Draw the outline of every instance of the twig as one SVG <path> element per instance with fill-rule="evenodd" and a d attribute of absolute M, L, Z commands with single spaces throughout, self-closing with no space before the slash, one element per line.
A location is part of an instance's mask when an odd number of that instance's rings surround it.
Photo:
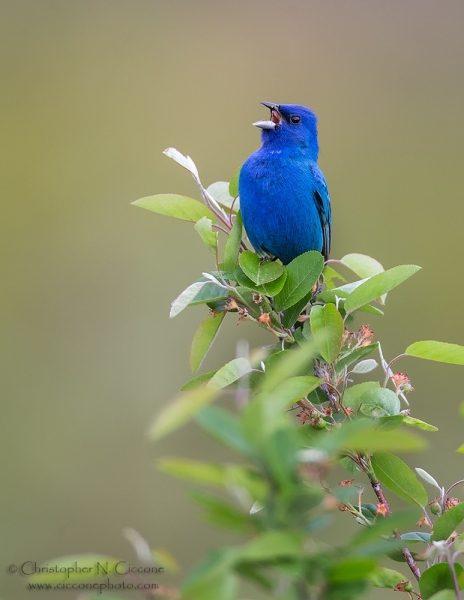
<path fill-rule="evenodd" d="M 391 515 L 392 513 L 384 494 L 380 483 L 375 476 L 371 468 L 367 466 L 363 469 L 366 474 L 367 475 L 376 496 L 379 501 L 386 509 L 386 514 Z M 408 548 L 403 547 L 401 551 L 404 558 L 414 577 L 419 580 L 421 576 L 421 572 Z M 397 539 L 400 539 L 400 534 L 396 529 L 394 533 Z M 360 464 L 365 464 L 362 460 Z"/>
<path fill-rule="evenodd" d="M 449 494 L 452 489 L 457 486 L 464 483 L 464 479 L 463 479 L 454 483 L 454 484 L 449 487 L 444 496 L 446 497 L 444 498 L 448 497 Z"/>
<path fill-rule="evenodd" d="M 338 402 L 337 396 L 331 391 L 330 392 L 329 386 L 327 383 L 323 383 L 320 387 L 324 392 L 327 396 L 333 408 L 337 413 L 341 413 L 341 409 Z"/>
<path fill-rule="evenodd" d="M 449 568 L 451 572 L 456 595 L 456 600 L 462 600 L 461 589 L 459 584 L 457 575 L 453 558 L 450 553 L 449 545 L 448 547 L 447 545 L 446 554 Z"/>
<path fill-rule="evenodd" d="M 221 231 L 227 235 L 229 235 L 230 231 L 229 233 L 226 229 L 219 225 L 215 223 L 214 222 L 212 226 Z"/>

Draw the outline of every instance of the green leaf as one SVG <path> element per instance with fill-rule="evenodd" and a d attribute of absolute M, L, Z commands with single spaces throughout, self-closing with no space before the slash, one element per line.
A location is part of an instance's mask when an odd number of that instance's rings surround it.
<path fill-rule="evenodd" d="M 183 291 L 171 304 L 171 308 L 169 318 L 173 318 L 179 314 L 193 301 L 204 286 L 206 285 L 207 281 L 199 281 L 192 284 Z"/>
<path fill-rule="evenodd" d="M 229 296 L 228 290 L 223 288 L 208 280 L 205 278 L 196 283 L 202 283 L 204 284 L 199 290 L 195 297 L 189 302 L 189 306 L 193 306 L 203 304 L 208 304 L 227 300 Z"/>
<path fill-rule="evenodd" d="M 422 599 L 423 600 L 428 600 L 435 594 L 443 590 L 455 590 L 452 574 L 449 565 L 444 562 L 432 566 L 423 572 L 419 582 L 419 587 Z M 456 571 L 462 572 L 462 567 L 456 562 L 455 567 Z"/>
<path fill-rule="evenodd" d="M 408 426 L 416 427 L 425 431 L 438 431 L 438 428 L 423 421 L 416 418 L 415 418 L 405 415 L 403 419 L 403 423 Z"/>
<path fill-rule="evenodd" d="M 280 292 L 283 287 L 287 277 L 285 270 L 283 273 L 277 280 L 258 286 L 249 278 L 243 272 L 239 266 L 234 273 L 238 283 L 242 286 L 249 289 L 261 294 L 269 297 L 273 297 Z"/>
<path fill-rule="evenodd" d="M 205 512 L 202 516 L 202 520 L 217 526 L 245 533 L 249 533 L 252 524 L 250 521 L 250 515 L 239 510 L 228 503 L 210 494 L 198 491 L 196 491 L 190 494 L 190 497 L 204 508 Z"/>
<path fill-rule="evenodd" d="M 384 315 L 384 312 L 376 307 L 369 304 L 365 304 L 367 305 L 362 306 L 358 309 L 360 313 L 361 312 L 364 312 L 370 314 L 382 316 Z"/>
<path fill-rule="evenodd" d="M 202 239 L 208 249 L 214 254 L 216 253 L 218 242 L 218 233 L 213 231 L 212 226 L 212 220 L 206 217 L 202 217 L 199 221 L 197 221 L 194 227 Z"/>
<path fill-rule="evenodd" d="M 212 551 L 205 559 L 195 566 L 184 581 L 181 590 L 181 598 L 187 600 L 219 600 L 233 600 L 236 598 L 238 579 L 232 572 L 233 567 L 236 561 L 237 551 L 233 548 L 225 548 Z"/>
<path fill-rule="evenodd" d="M 283 381 L 275 390 L 272 396 L 277 399 L 277 404 L 272 407 L 277 410 L 282 409 L 291 404 L 307 396 L 311 392 L 321 385 L 324 382 L 320 378 L 312 376 L 296 376 Z"/>
<path fill-rule="evenodd" d="M 399 285 L 418 271 L 420 267 L 413 265 L 402 265 L 388 270 L 373 276 L 353 291 L 346 300 L 344 307 L 347 313 L 352 312 L 367 304 L 391 290 Z"/>
<path fill-rule="evenodd" d="M 356 432 L 347 439 L 345 444 L 345 448 L 353 451 L 370 452 L 416 452 L 424 449 L 425 443 L 422 439 L 406 431 L 381 429 L 374 427 L 372 429 L 364 431 Z"/>
<path fill-rule="evenodd" d="M 376 419 L 376 424 L 378 428 L 384 431 L 392 431 L 403 425 L 404 415 L 398 413 L 398 415 L 382 417 Z"/>
<path fill-rule="evenodd" d="M 258 255 L 249 251 L 245 251 L 241 253 L 239 260 L 239 264 L 246 275 L 257 285 L 262 285 L 276 280 L 284 273 L 284 268 L 279 262 L 269 261 L 262 262 Z"/>
<path fill-rule="evenodd" d="M 326 303 L 330 303 L 337 304 L 337 298 L 340 302 L 340 306 L 344 307 L 345 302 L 351 293 L 363 284 L 369 281 L 367 278 L 335 288 L 329 289 L 317 295 L 317 300 Z M 371 304 L 366 304 L 358 308 L 359 311 L 382 316 L 384 312 L 376 307 L 369 305 Z"/>
<path fill-rule="evenodd" d="M 396 562 L 402 563 L 406 563 L 406 559 L 402 553 L 402 549 L 399 543 L 397 541 L 394 548 L 385 550 L 386 556 L 392 560 Z M 425 560 L 420 556 L 418 552 L 411 551 L 411 555 L 416 562 L 423 561 Z"/>
<path fill-rule="evenodd" d="M 317 443 L 311 443 L 312 446 L 316 445 L 319 449 L 324 450 L 329 454 L 335 454 L 349 450 L 354 452 L 379 451 L 415 451 L 423 449 L 424 445 L 423 440 L 415 435 L 405 431 L 390 431 L 379 429 L 370 419 L 358 419 L 343 423 L 343 427 L 332 428 L 329 432 L 325 432 L 323 436 L 317 439 Z"/>
<path fill-rule="evenodd" d="M 203 383 L 208 382 L 218 370 L 214 370 L 209 372 L 202 374 L 192 379 L 181 387 L 179 391 L 187 391 L 192 390 L 199 387 Z"/>
<path fill-rule="evenodd" d="M 307 306 L 310 301 L 312 297 L 312 292 L 310 292 L 294 305 L 283 312 L 282 322 L 283 326 L 287 328 L 291 328 L 295 324 L 303 309 Z"/>
<path fill-rule="evenodd" d="M 397 415 L 401 409 L 400 401 L 397 395 L 392 391 L 386 388 L 376 388 L 366 391 L 360 399 L 361 407 L 361 412 L 366 415 L 374 418 Z"/>
<path fill-rule="evenodd" d="M 267 365 L 270 365 L 267 369 L 266 377 L 263 383 L 262 392 L 267 393 L 274 391 L 277 386 L 283 381 L 293 376 L 302 372 L 317 354 L 315 344 L 310 340 L 301 345 L 298 349 L 286 351 L 279 359 L 273 359 L 279 361 L 271 367 L 268 360 Z"/>
<path fill-rule="evenodd" d="M 276 369 L 280 367 L 282 361 L 286 361 L 290 362 L 295 355 L 295 349 L 286 349 L 277 351 L 270 355 L 265 361 L 265 368 L 266 376 L 273 374 Z M 308 372 L 305 364 L 304 367 L 298 369 L 295 373 L 297 375 L 304 375 Z"/>
<path fill-rule="evenodd" d="M 247 468 L 239 465 L 215 463 L 208 463 L 192 459 L 182 458 L 163 458 L 158 461 L 158 469 L 163 472 L 183 480 L 213 487 L 222 488 L 227 487 L 228 490 L 234 492 L 242 498 L 245 498 L 247 494 L 252 498 L 264 499 L 266 492 L 266 488 L 263 481 Z"/>
<path fill-rule="evenodd" d="M 336 303 L 336 299 L 346 300 L 347 297 L 356 289 L 361 285 L 367 281 L 367 279 L 362 279 L 354 282 L 350 282 L 344 285 L 322 291 L 317 297 L 317 299 L 325 303 Z"/>
<path fill-rule="evenodd" d="M 355 365 L 351 371 L 351 373 L 356 374 L 366 374 L 370 372 L 375 369 L 378 365 L 378 363 L 373 359 L 368 359 L 361 361 Z"/>
<path fill-rule="evenodd" d="M 216 387 L 206 387 L 202 386 L 183 393 L 178 396 L 163 408 L 155 420 L 148 434 L 151 439 L 157 440 L 177 429 L 186 423 L 198 412 L 208 404 L 214 401 L 219 394 L 220 390 Z"/>
<path fill-rule="evenodd" d="M 182 593 L 183 600 L 196 600 L 200 598 L 203 600 L 217 600 L 219 597 L 222 600 L 236 600 L 239 586 L 239 580 L 236 574 L 232 572 L 209 577 L 204 581 L 195 584 Z"/>
<path fill-rule="evenodd" d="M 353 411 L 357 412 L 360 406 L 361 398 L 367 391 L 380 388 L 379 382 L 374 382 L 369 381 L 354 385 L 347 388 L 344 393 L 343 398 L 343 402 L 345 406 L 350 407 Z"/>
<path fill-rule="evenodd" d="M 361 471 L 361 470 L 351 458 L 347 457 L 344 457 L 338 461 L 341 466 L 350 473 L 354 475 L 358 475 Z"/>
<path fill-rule="evenodd" d="M 424 481 L 441 491 L 442 489 L 441 487 L 435 478 L 429 473 L 423 469 L 421 468 L 417 468 L 416 466 L 415 470 L 417 474 Z"/>
<path fill-rule="evenodd" d="M 328 398 L 324 391 L 319 388 L 318 388 L 312 392 L 308 395 L 308 400 L 314 404 L 321 404 L 328 401 Z"/>
<path fill-rule="evenodd" d="M 242 220 L 241 215 L 239 212 L 234 220 L 233 226 L 227 238 L 224 253 L 222 268 L 226 271 L 233 271 L 237 266 L 242 235 Z"/>
<path fill-rule="evenodd" d="M 221 408 L 214 406 L 209 406 L 200 411 L 197 415 L 195 421 L 215 439 L 222 443 L 226 446 L 238 452 L 248 456 L 253 455 L 253 450 L 243 433 L 240 419 L 234 414 Z"/>
<path fill-rule="evenodd" d="M 370 354 L 374 351 L 378 349 L 380 343 L 376 342 L 363 347 L 362 347 L 352 351 L 347 354 L 337 362 L 336 367 L 337 373 L 340 373 L 345 367 L 349 367 L 353 363 L 361 360 Z"/>
<path fill-rule="evenodd" d="M 456 529 L 464 519 L 464 503 L 461 503 L 443 513 L 434 523 L 434 530 L 432 536 L 432 541 L 446 540 Z"/>
<path fill-rule="evenodd" d="M 191 459 L 181 458 L 163 458 L 158 461 L 157 467 L 160 471 L 181 479 L 190 481 L 196 483 L 220 487 L 224 487 L 227 477 L 227 473 L 225 467 L 221 464 L 207 463 Z"/>
<path fill-rule="evenodd" d="M 430 543 L 431 534 L 426 532 L 408 532 L 400 536 L 401 540 L 416 543 Z"/>
<path fill-rule="evenodd" d="M 369 278 L 384 271 L 383 266 L 375 259 L 367 255 L 354 253 L 350 253 L 341 258 L 341 262 L 361 278 Z"/>
<path fill-rule="evenodd" d="M 329 584 L 324 594 L 324 598 L 327 600 L 351 600 L 363 597 L 364 596 L 368 587 L 368 582 L 365 578 L 352 581 L 340 583 L 339 584 L 333 583 Z M 292 595 L 276 599 L 277 600 L 297 600 L 297 596 Z"/>
<path fill-rule="evenodd" d="M 92 554 L 78 554 L 57 558 L 47 561 L 47 564 L 52 564 L 58 568 L 52 572 L 44 570 L 43 572 L 35 572 L 28 576 L 28 580 L 33 583 L 54 583 L 61 582 L 66 578 L 70 583 L 110 576 L 118 572 L 118 569 L 122 572 L 121 560 L 106 555 Z"/>
<path fill-rule="evenodd" d="M 217 202 L 228 208 L 232 206 L 234 199 L 229 192 L 229 182 L 219 181 L 208 186 L 207 191 Z"/>
<path fill-rule="evenodd" d="M 334 269 L 328 265 L 325 265 L 323 272 L 324 281 L 326 289 L 330 290 L 336 287 L 333 281 L 334 279 L 338 279 L 343 282 L 347 280 Z"/>
<path fill-rule="evenodd" d="M 190 354 L 190 366 L 193 373 L 197 371 L 201 365 L 206 355 L 214 341 L 225 316 L 224 312 L 220 313 L 211 313 L 202 321 L 194 336 L 192 343 Z"/>
<path fill-rule="evenodd" d="M 361 506 L 361 511 L 363 515 L 364 516 L 368 519 L 370 523 L 374 523 L 376 521 L 378 514 L 377 515 L 377 510 L 378 510 L 376 505 L 371 503 L 363 503 Z"/>
<path fill-rule="evenodd" d="M 324 262 L 322 255 L 318 252 L 310 251 L 299 256 L 289 263 L 286 268 L 287 274 L 287 279 L 282 289 L 275 298 L 275 306 L 276 310 L 281 311 L 285 310 L 294 305 L 308 294 L 318 279 L 323 270 Z"/>
<path fill-rule="evenodd" d="M 258 473 L 252 468 L 236 465 L 228 465 L 227 482 L 227 489 L 237 498 L 241 498 L 251 502 L 256 501 L 263 504 L 268 500 L 270 492 L 267 481 Z"/>
<path fill-rule="evenodd" d="M 464 454 L 464 444 L 463 444 L 455 451 L 458 453 Z"/>
<path fill-rule="evenodd" d="M 187 197 L 175 194 L 160 194 L 158 195 L 146 197 L 132 202 L 132 204 L 163 215 L 172 217 L 183 220 L 195 222 L 204 217 L 214 220 L 215 216 L 209 208 L 197 200 Z"/>
<path fill-rule="evenodd" d="M 377 517 L 372 527 L 366 528 L 362 528 L 351 541 L 350 545 L 354 546 L 366 544 L 378 539 L 382 536 L 387 535 L 391 535 L 394 530 L 403 528 L 410 524 L 411 520 L 417 520 L 418 514 L 416 511 L 409 510 L 405 511 L 397 512 L 396 513 L 387 517 L 382 517 L 378 515 L 374 515 Z M 391 540 L 392 546 L 396 541 Z M 369 519 L 371 518 L 367 515 L 366 515 Z"/>
<path fill-rule="evenodd" d="M 282 409 L 282 402 L 291 398 L 279 395 L 278 387 L 281 383 L 284 391 L 286 381 L 300 372 L 314 358 L 316 351 L 313 343 L 308 342 L 295 350 L 290 351 L 276 364 L 275 368 L 267 370 L 258 393 L 243 411 L 243 425 L 245 434 L 250 441 L 264 449 L 269 443 L 270 435 L 277 429 L 288 427 L 292 428 Z"/>
<path fill-rule="evenodd" d="M 376 567 L 375 561 L 367 558 L 349 558 L 339 562 L 329 569 L 327 576 L 329 584 L 340 584 L 353 581 L 370 579 L 369 575 Z"/>
<path fill-rule="evenodd" d="M 267 531 L 257 536 L 242 548 L 239 555 L 240 560 L 251 561 L 272 561 L 278 558 L 300 558 L 303 553 L 303 548 L 304 534 L 286 531 Z"/>
<path fill-rule="evenodd" d="M 331 363 L 335 361 L 340 351 L 344 330 L 343 319 L 334 304 L 327 304 L 323 306 L 316 305 L 311 308 L 310 319 L 311 329 L 317 349 L 326 362 Z"/>
<path fill-rule="evenodd" d="M 376 587 L 383 588 L 388 588 L 393 589 L 400 583 L 406 580 L 404 575 L 397 571 L 390 569 L 382 567 L 378 567 L 371 573 L 369 578 L 372 585 Z"/>
<path fill-rule="evenodd" d="M 239 176 L 241 168 L 239 168 L 235 173 L 231 180 L 229 184 L 229 192 L 230 196 L 235 197 L 238 195 L 238 186 Z"/>
<path fill-rule="evenodd" d="M 379 480 L 395 494 L 407 502 L 414 505 L 417 504 L 423 508 L 428 502 L 428 496 L 424 487 L 419 481 L 413 471 L 402 461 L 397 457 L 391 454 L 373 454 L 372 463 L 375 473 Z"/>
<path fill-rule="evenodd" d="M 353 271 L 357 275 L 361 278 L 369 278 L 382 272 L 384 272 L 384 268 L 378 261 L 368 255 L 352 253 L 344 256 L 341 260 L 342 263 Z M 386 295 L 385 293 L 379 300 L 383 304 L 385 303 Z"/>
<path fill-rule="evenodd" d="M 431 596 L 429 600 L 456 600 L 456 595 L 454 590 L 449 589 L 445 589 L 432 596 Z M 462 588 L 462 583 L 461 586 Z"/>
<path fill-rule="evenodd" d="M 404 354 L 411 356 L 451 364 L 464 365 L 464 347 L 456 344 L 447 343 L 435 341 L 419 341 L 421 342 L 416 342 L 407 347 Z"/>
<path fill-rule="evenodd" d="M 240 563 L 235 570 L 242 578 L 250 581 L 269 591 L 274 590 L 274 583 L 267 575 L 263 574 L 261 565 L 258 563 Z M 280 596 L 275 598 L 275 600 L 288 600 L 288 595 L 287 598 Z"/>
<path fill-rule="evenodd" d="M 207 384 L 206 388 L 214 390 L 218 390 L 228 386 L 238 380 L 238 379 L 251 372 L 252 368 L 248 360 L 244 358 L 237 358 L 232 360 L 222 367 L 221 367 Z"/>

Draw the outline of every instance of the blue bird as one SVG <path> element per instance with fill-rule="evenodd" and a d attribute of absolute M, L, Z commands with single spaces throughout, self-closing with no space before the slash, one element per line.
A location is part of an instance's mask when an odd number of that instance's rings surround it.
<path fill-rule="evenodd" d="M 308 250 L 320 251 L 327 261 L 331 243 L 331 208 L 326 180 L 317 163 L 319 149 L 317 135 L 317 118 L 309 108 L 298 105 L 262 102 L 271 112 L 269 121 L 255 121 L 254 125 L 262 129 L 262 147 L 251 155 L 242 166 L 239 177 L 239 191 L 241 212 L 247 236 L 258 254 L 280 259 L 285 265 Z"/>

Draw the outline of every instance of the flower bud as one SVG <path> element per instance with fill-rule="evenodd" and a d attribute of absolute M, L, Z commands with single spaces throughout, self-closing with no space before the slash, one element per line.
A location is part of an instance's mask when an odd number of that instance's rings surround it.
<path fill-rule="evenodd" d="M 442 510 L 440 504 L 436 501 L 435 501 L 430 504 L 430 510 L 433 515 L 441 515 Z"/>

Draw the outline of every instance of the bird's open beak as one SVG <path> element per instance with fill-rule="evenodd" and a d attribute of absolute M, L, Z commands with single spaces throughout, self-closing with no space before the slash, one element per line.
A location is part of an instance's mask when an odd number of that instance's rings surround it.
<path fill-rule="evenodd" d="M 258 121 L 253 123 L 253 125 L 258 127 L 264 130 L 269 130 L 274 129 L 282 122 L 282 117 L 279 111 L 279 107 L 277 104 L 268 102 L 262 102 L 260 103 L 269 108 L 271 112 L 270 120 L 264 121 Z"/>

